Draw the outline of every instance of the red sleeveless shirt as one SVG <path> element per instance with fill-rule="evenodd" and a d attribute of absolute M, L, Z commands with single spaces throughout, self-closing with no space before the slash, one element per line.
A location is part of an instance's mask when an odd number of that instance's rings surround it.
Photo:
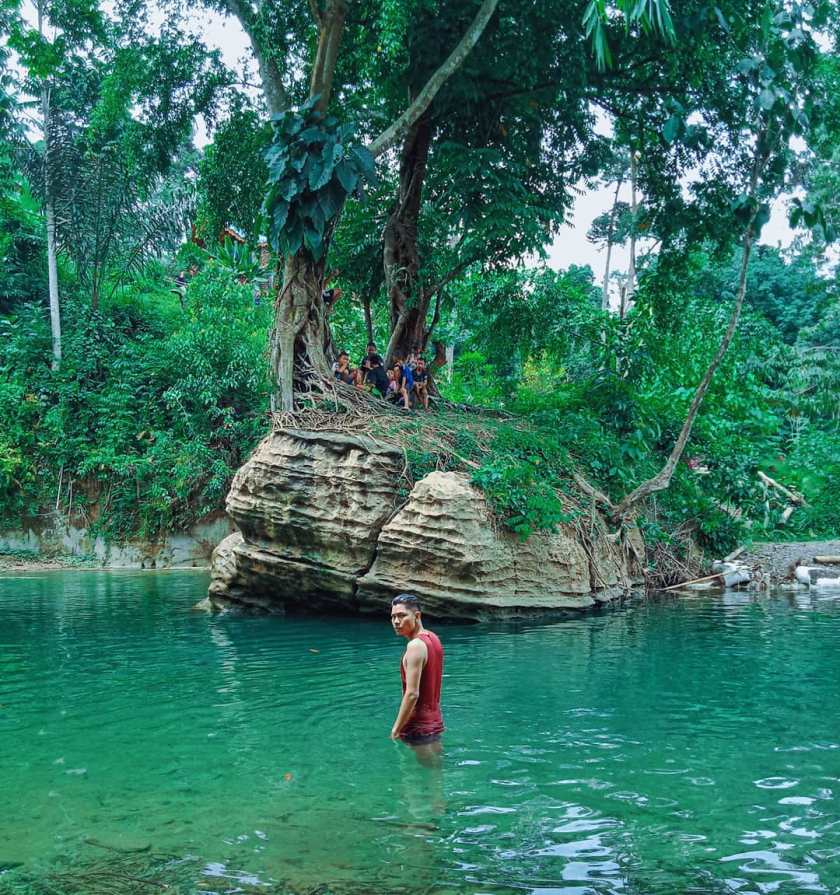
<path fill-rule="evenodd" d="M 419 690 L 419 698 L 413 714 L 402 731 L 400 736 L 425 736 L 441 733 L 444 729 L 440 705 L 444 654 L 440 639 L 433 632 L 425 631 L 419 635 L 427 647 L 427 659 L 421 674 Z M 400 666 L 403 693 L 406 688 L 406 677 L 404 665 L 401 659 Z"/>

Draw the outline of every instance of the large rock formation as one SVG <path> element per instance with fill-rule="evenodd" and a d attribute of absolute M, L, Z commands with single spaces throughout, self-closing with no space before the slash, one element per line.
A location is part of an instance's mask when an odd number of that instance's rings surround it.
<path fill-rule="evenodd" d="M 421 479 L 406 496 L 403 451 L 366 437 L 297 430 L 269 435 L 234 478 L 226 508 L 239 530 L 224 540 L 213 554 L 209 601 L 212 606 L 243 605 L 273 610 L 383 612 L 394 593 L 408 590 L 421 596 L 427 614 L 441 618 L 479 619 L 536 615 L 567 608 L 585 608 L 609 599 L 636 583 L 639 571 L 621 547 L 608 538 L 603 522 L 587 518 L 587 544 L 575 526 L 562 526 L 557 532 L 533 534 L 525 543 L 496 525 L 481 493 L 457 472 L 434 472 Z"/>

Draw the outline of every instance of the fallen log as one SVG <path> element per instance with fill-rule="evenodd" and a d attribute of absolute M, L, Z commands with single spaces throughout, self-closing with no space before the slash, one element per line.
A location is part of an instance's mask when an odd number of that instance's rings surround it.
<path fill-rule="evenodd" d="M 747 570 L 742 568 L 722 570 L 714 574 L 686 581 L 664 588 L 665 591 L 677 589 L 711 581 L 716 580 L 724 587 L 733 587 L 739 584 L 748 583 L 751 579 L 751 573 Z"/>
<path fill-rule="evenodd" d="M 714 579 L 722 580 L 722 575 L 720 573 L 689 580 L 663 588 L 663 590 L 667 591 L 676 589 L 691 585 L 697 584 L 713 580 Z"/>
<path fill-rule="evenodd" d="M 808 505 L 803 495 L 789 489 L 759 470 L 757 473 L 759 479 L 766 485 L 775 489 L 789 498 L 792 503 L 803 506 Z"/>
<path fill-rule="evenodd" d="M 827 564 L 831 565 L 836 564 L 840 564 L 840 555 L 819 555 L 813 557 L 813 562 L 820 564 Z"/>

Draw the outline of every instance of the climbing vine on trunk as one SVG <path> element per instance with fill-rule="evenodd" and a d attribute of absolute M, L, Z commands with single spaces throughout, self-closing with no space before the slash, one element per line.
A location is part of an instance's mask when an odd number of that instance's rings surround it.
<path fill-rule="evenodd" d="M 446 80 L 457 70 L 479 39 L 500 0 L 484 0 L 457 45 L 431 76 L 402 114 L 371 143 L 367 154 L 356 144 L 345 145 L 353 131 L 326 116 L 348 8 L 347 0 L 329 0 L 322 6 L 318 1 L 311 4 L 312 14 L 319 31 L 319 41 L 311 73 L 309 101 L 291 116 L 280 115 L 274 119 L 282 130 L 273 155 L 267 162 L 275 169 L 266 208 L 275 245 L 287 253 L 282 280 L 275 303 L 275 323 L 271 339 L 271 369 L 274 380 L 273 405 L 285 411 L 294 411 L 295 377 L 302 386 L 329 376 L 329 327 L 321 290 L 324 260 L 334 222 L 344 199 L 330 216 L 335 200 L 353 193 L 370 161 L 397 144 L 423 115 Z"/>

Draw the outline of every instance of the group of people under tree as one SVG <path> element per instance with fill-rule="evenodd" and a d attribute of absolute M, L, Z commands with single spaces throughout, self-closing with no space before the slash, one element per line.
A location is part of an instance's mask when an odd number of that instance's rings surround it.
<path fill-rule="evenodd" d="M 335 378 L 349 385 L 377 392 L 388 401 L 409 410 L 420 403 L 425 410 L 429 410 L 429 374 L 425 360 L 417 350 L 412 349 L 406 358 L 395 357 L 391 365 L 386 369 L 383 359 L 378 353 L 374 343 L 369 343 L 365 354 L 356 368 L 351 366 L 348 353 L 342 349 L 333 368 Z"/>

